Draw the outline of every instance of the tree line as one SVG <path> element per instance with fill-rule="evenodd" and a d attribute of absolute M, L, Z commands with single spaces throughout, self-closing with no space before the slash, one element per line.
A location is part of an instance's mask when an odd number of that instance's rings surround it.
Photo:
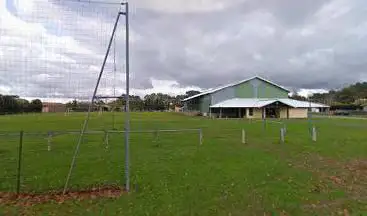
<path fill-rule="evenodd" d="M 169 109 L 174 109 L 175 106 L 181 106 L 181 100 L 199 93 L 201 92 L 193 90 L 191 91 L 187 91 L 184 95 L 171 96 L 167 94 L 155 93 L 147 95 L 143 98 L 135 95 L 130 95 L 130 110 L 135 111 L 163 111 Z M 10 114 L 29 113 L 33 113 L 42 112 L 43 102 L 39 99 L 29 101 L 20 97 L 16 95 L 0 95 L 0 115 Z M 93 109 L 97 110 L 105 105 L 120 110 L 124 109 L 125 105 L 125 95 L 122 95 L 121 98 L 111 102 L 106 102 L 102 100 L 97 100 Z M 65 104 L 65 108 L 69 108 L 73 111 L 87 111 L 89 106 L 89 102 L 82 102 L 74 100 Z"/>
<path fill-rule="evenodd" d="M 325 104 L 337 106 L 355 106 L 366 105 L 367 103 L 367 82 L 358 82 L 356 83 L 348 86 L 339 90 L 331 90 L 326 93 L 316 93 L 309 97 L 308 99 L 302 96 L 296 94 L 291 97 L 298 100 L 310 100 L 313 102 L 325 103 Z"/>
<path fill-rule="evenodd" d="M 30 101 L 23 99 L 18 96 L 14 95 L 1 95 L 0 93 L 0 115 L 8 114 L 29 113 L 42 112 L 42 104 L 41 100 L 37 99 Z"/>
<path fill-rule="evenodd" d="M 326 93 L 316 93 L 308 98 L 296 94 L 292 94 L 291 98 L 304 101 L 309 100 L 334 106 L 359 106 L 367 104 L 367 82 L 359 82 L 339 90 L 331 90 Z M 130 111 L 162 111 L 172 109 L 176 106 L 182 106 L 181 100 L 183 99 L 200 93 L 199 91 L 191 90 L 181 95 L 173 96 L 166 94 L 158 93 L 148 94 L 142 98 L 135 95 L 130 95 Z M 0 95 L 0 114 L 14 114 L 19 113 L 42 112 L 42 104 L 41 100 L 37 99 L 30 101 L 23 99 L 18 96 L 10 95 Z M 118 99 L 113 101 L 107 102 L 103 100 L 97 100 L 95 103 L 94 109 L 98 109 L 102 107 L 111 107 L 118 110 L 124 109 L 125 105 L 125 95 L 123 95 Z M 74 100 L 66 104 L 66 107 L 74 111 L 87 111 L 89 104 Z"/>
<path fill-rule="evenodd" d="M 182 106 L 182 99 L 201 93 L 199 91 L 191 90 L 182 95 L 173 96 L 166 94 L 158 93 L 154 93 L 146 95 L 142 98 L 136 95 L 129 95 L 129 107 L 131 111 L 162 111 L 166 110 L 173 109 L 177 106 Z M 118 110 L 123 111 L 126 103 L 125 100 L 125 95 L 121 95 L 119 99 L 113 101 L 107 102 L 103 100 L 99 100 L 95 101 L 95 105 L 93 110 L 97 110 L 100 108 L 109 107 Z M 66 107 L 71 109 L 73 111 L 85 111 L 89 108 L 89 103 L 83 102 L 79 102 L 76 100 L 67 103 Z"/>

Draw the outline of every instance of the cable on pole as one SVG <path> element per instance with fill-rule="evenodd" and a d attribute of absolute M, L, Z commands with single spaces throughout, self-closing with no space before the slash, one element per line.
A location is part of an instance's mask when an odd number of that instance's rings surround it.
<path fill-rule="evenodd" d="M 117 72 L 116 65 L 116 35 L 114 36 L 114 40 L 113 61 L 113 92 L 113 97 L 116 97 L 116 70 Z M 116 101 L 116 99 L 112 108 L 112 129 L 115 129 L 115 113 L 116 103 L 118 100 Z"/>
<path fill-rule="evenodd" d="M 112 5 L 121 5 L 121 3 L 119 2 L 108 2 L 104 1 L 88 0 L 59 0 L 56 2 L 62 2 L 77 3 L 84 3 L 97 4 Z"/>
<path fill-rule="evenodd" d="M 107 49 L 97 80 L 91 100 L 89 105 L 87 114 L 86 119 L 85 119 L 81 129 L 79 138 L 77 143 L 75 149 L 71 164 L 70 165 L 69 171 L 66 179 L 63 191 L 63 194 L 65 194 L 67 190 L 68 186 L 72 173 L 73 170 L 75 166 L 77 156 L 79 152 L 80 146 L 83 140 L 85 132 L 86 132 L 87 128 L 90 118 L 93 106 L 95 102 L 95 98 L 104 70 L 110 50 L 117 27 L 121 14 L 122 13 L 118 13 L 115 22 L 111 35 Z"/>

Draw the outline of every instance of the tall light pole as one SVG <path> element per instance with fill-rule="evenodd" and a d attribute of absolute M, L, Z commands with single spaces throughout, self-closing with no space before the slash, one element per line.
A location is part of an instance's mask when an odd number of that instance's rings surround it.
<path fill-rule="evenodd" d="M 126 51 L 125 55 L 126 65 L 126 93 L 125 98 L 126 102 L 125 111 L 125 187 L 126 191 L 130 191 L 130 174 L 129 169 L 130 167 L 129 162 L 130 158 L 129 149 L 129 135 L 130 129 L 129 90 L 129 16 L 128 18 L 129 13 L 128 2 L 122 2 L 121 7 L 117 15 L 109 42 L 108 46 L 97 80 L 91 100 L 89 105 L 88 110 L 87 116 L 83 124 L 81 132 L 76 146 L 70 167 L 65 183 L 63 193 L 64 194 L 66 193 L 73 169 L 75 165 L 77 156 L 79 152 L 80 146 L 83 140 L 84 135 L 87 128 L 91 113 L 96 98 L 122 98 L 114 96 L 98 97 L 96 95 L 102 77 L 107 60 L 115 35 L 121 14 L 125 16 L 126 40 Z M 125 11 L 122 10 L 124 6 Z M 97 3 L 102 3 L 101 1 Z"/>
<path fill-rule="evenodd" d="M 126 88 L 125 101 L 126 105 L 125 106 L 125 186 L 126 191 L 130 192 L 130 171 L 129 173 L 130 165 L 129 143 L 130 122 L 130 118 L 129 99 L 129 90 L 130 85 L 129 74 L 129 25 L 129 9 L 128 2 L 123 2 L 122 1 L 121 6 L 125 6 L 125 10 L 124 12 L 120 12 L 121 15 L 125 15 L 125 39 L 126 41 L 125 48 L 126 80 Z"/>

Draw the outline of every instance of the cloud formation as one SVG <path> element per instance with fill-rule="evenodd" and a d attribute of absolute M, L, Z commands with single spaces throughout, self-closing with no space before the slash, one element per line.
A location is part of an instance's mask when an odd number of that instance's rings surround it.
<path fill-rule="evenodd" d="M 367 80 L 367 42 L 367 14 L 365 10 L 367 4 L 366 0 L 316 0 L 312 1 L 274 0 L 257 1 L 253 0 L 205 0 L 201 1 L 189 0 L 131 0 L 131 7 L 131 91 L 140 95 L 156 91 L 166 91 L 166 93 L 180 93 L 192 87 L 204 89 L 242 79 L 255 75 L 259 75 L 292 89 L 324 89 L 339 88 L 351 82 Z M 102 5 L 71 2 L 74 0 L 3 0 L 0 6 L 0 91 L 13 93 L 28 97 L 73 98 L 87 97 L 91 95 L 103 58 L 118 8 L 116 5 Z M 124 91 L 125 76 L 124 71 L 124 26 L 122 17 L 116 40 L 116 51 L 117 73 L 113 73 L 113 57 L 112 52 L 106 66 L 106 75 L 101 83 L 100 94 L 112 94 L 114 84 L 119 94 Z"/>

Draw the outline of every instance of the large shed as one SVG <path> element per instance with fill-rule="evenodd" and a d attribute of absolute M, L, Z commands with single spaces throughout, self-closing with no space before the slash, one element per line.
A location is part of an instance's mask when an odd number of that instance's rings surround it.
<path fill-rule="evenodd" d="M 205 116 L 209 116 L 235 118 L 307 118 L 308 110 L 315 108 L 325 111 L 328 107 L 327 105 L 316 103 L 312 103 L 305 101 L 301 101 L 290 99 L 288 95 L 290 91 L 283 87 L 261 77 L 257 76 L 251 78 L 209 90 L 185 99 L 183 100 L 184 104 L 183 110 L 187 112 L 199 112 Z"/>

